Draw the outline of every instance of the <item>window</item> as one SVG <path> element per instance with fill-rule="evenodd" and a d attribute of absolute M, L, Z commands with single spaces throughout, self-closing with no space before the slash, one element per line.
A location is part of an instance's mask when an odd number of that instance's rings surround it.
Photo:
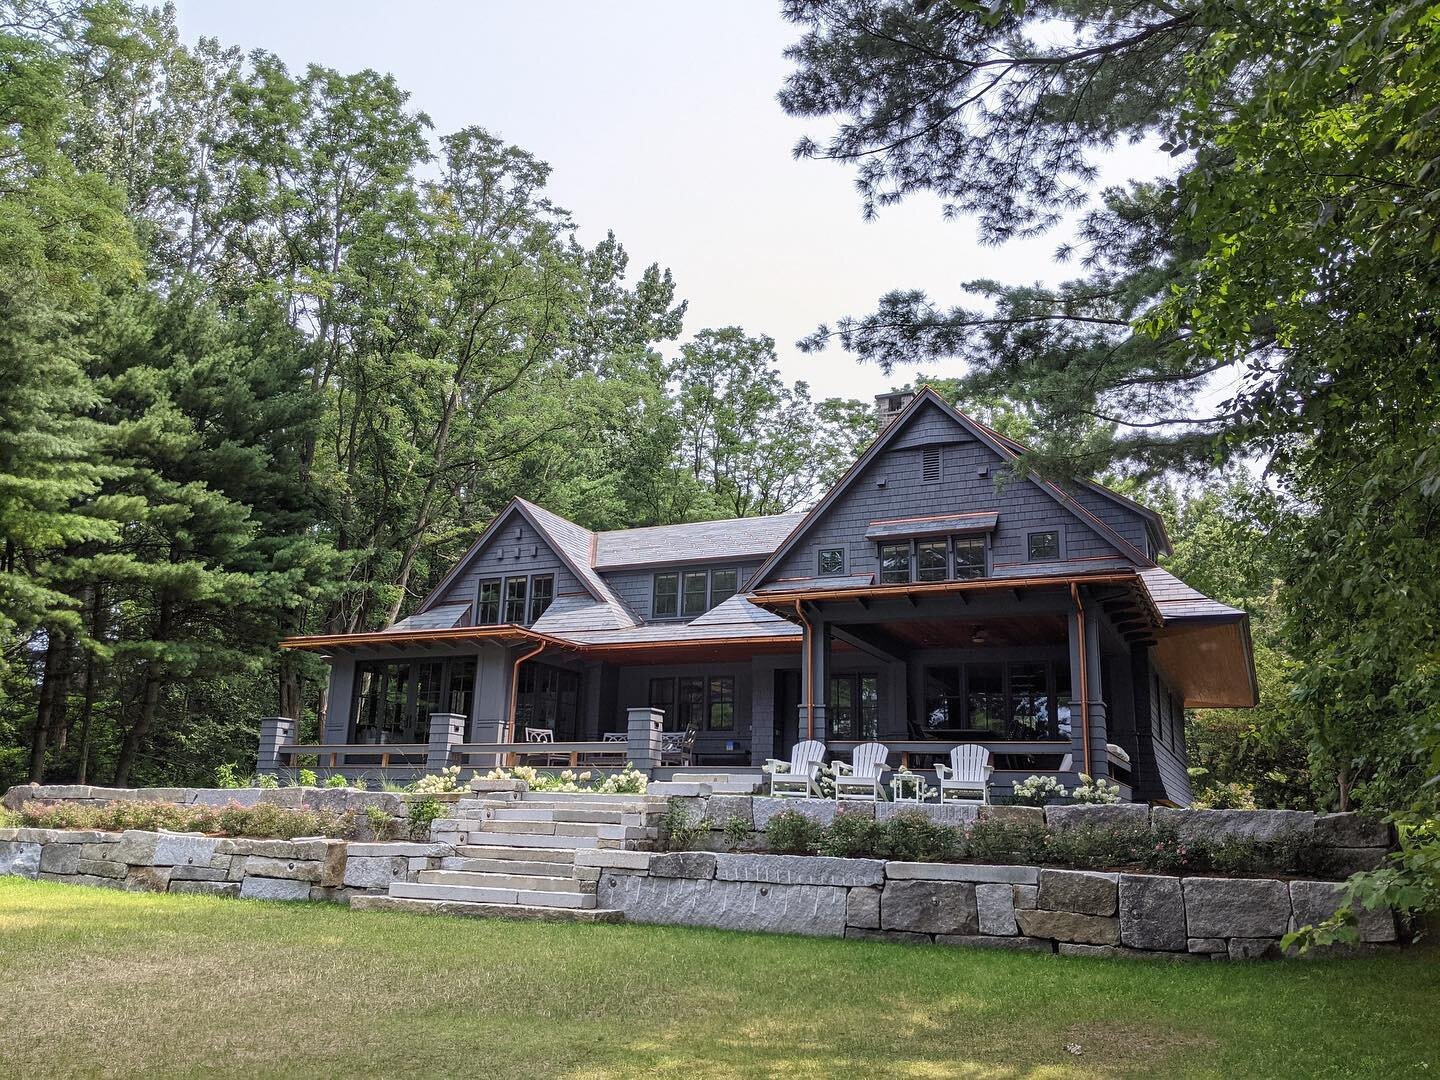
<path fill-rule="evenodd" d="M 492 625 L 500 622 L 500 613 L 501 583 L 499 579 L 488 579 L 480 581 L 478 590 L 476 625 Z"/>
<path fill-rule="evenodd" d="M 918 542 L 916 548 L 916 581 L 943 581 L 948 577 L 947 543 L 943 540 Z"/>
<path fill-rule="evenodd" d="M 1004 731 L 1005 711 L 1005 702 L 1003 668 L 998 664 L 975 664 L 965 666 L 967 716 L 965 725 L 968 729 L 999 734 Z"/>
<path fill-rule="evenodd" d="M 528 579 L 524 577 L 506 578 L 505 585 L 505 605 L 504 622 L 510 624 L 523 625 L 526 620 Z"/>
<path fill-rule="evenodd" d="M 675 680 L 671 678 L 650 679 L 649 690 L 649 706 L 664 713 L 663 728 L 668 731 L 678 730 L 678 716 L 675 705 Z"/>
<path fill-rule="evenodd" d="M 1060 740 L 1070 737 L 1069 665 L 1063 662 L 1020 661 L 1004 664 L 989 662 L 924 668 L 923 737 L 950 738 L 965 734 L 1015 741 Z"/>
<path fill-rule="evenodd" d="M 878 677 L 873 674 L 848 674 L 831 677 L 828 714 L 831 734 L 834 738 L 863 740 L 876 738 L 878 730 Z"/>
<path fill-rule="evenodd" d="M 735 679 L 729 676 L 712 676 L 709 680 L 709 731 L 730 731 L 734 729 L 735 711 Z"/>
<path fill-rule="evenodd" d="M 879 549 L 880 567 L 880 584 L 908 583 L 910 579 L 910 544 L 882 544 Z"/>
<path fill-rule="evenodd" d="M 1059 529 L 1028 533 L 1027 540 L 1028 560 L 1033 561 L 1050 560 L 1060 558 L 1060 534 Z"/>
<path fill-rule="evenodd" d="M 530 614 L 529 620 L 532 624 L 540 618 L 552 603 L 554 595 L 554 579 L 552 575 L 535 576 L 531 581 Z"/>
<path fill-rule="evenodd" d="M 715 607 L 732 597 L 738 590 L 738 569 L 715 569 L 711 575 L 711 586 L 710 607 Z"/>
<path fill-rule="evenodd" d="M 707 608 L 707 583 L 708 575 L 704 570 L 683 573 L 682 615 L 691 616 L 702 614 Z"/>
<path fill-rule="evenodd" d="M 845 571 L 844 548 L 828 548 L 820 550 L 818 558 L 818 573 L 822 576 L 844 575 Z"/>
<path fill-rule="evenodd" d="M 528 662 L 521 665 L 516 693 L 516 724 L 517 734 L 525 727 L 544 727 L 554 731 L 559 739 L 573 738 L 580 726 L 581 678 L 580 673 L 537 662 Z"/>
<path fill-rule="evenodd" d="M 456 658 L 418 661 L 361 661 L 356 664 L 349 742 L 364 744 L 423 743 L 428 737 L 429 716 L 433 713 L 444 711 L 470 716 L 475 674 L 475 660 Z"/>
<path fill-rule="evenodd" d="M 937 446 L 923 448 L 922 453 L 922 481 L 926 483 L 939 482 L 942 476 L 942 467 L 941 448 Z"/>
<path fill-rule="evenodd" d="M 1042 663 L 1011 663 L 1009 667 L 1010 684 L 1009 731 L 1022 738 L 1043 738 L 1050 729 L 1050 702 L 1047 690 L 1047 666 Z"/>
<path fill-rule="evenodd" d="M 679 575 L 674 573 L 655 574 L 653 586 L 652 615 L 656 618 L 672 618 L 678 616 L 679 584 Z"/>
<path fill-rule="evenodd" d="M 682 677 L 678 679 L 677 714 L 677 730 L 701 729 L 705 710 L 705 679 L 701 677 Z"/>
<path fill-rule="evenodd" d="M 958 537 L 953 542 L 953 549 L 955 568 L 955 578 L 962 580 L 967 580 L 985 577 L 987 570 L 987 540 L 982 537 Z"/>

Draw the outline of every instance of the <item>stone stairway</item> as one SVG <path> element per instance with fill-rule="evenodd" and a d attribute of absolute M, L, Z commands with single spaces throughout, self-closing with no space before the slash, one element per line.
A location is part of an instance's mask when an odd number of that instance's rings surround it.
<path fill-rule="evenodd" d="M 602 796 L 585 793 L 526 794 L 520 797 L 497 795 L 460 800 L 447 827 L 463 834 L 455 856 L 442 859 L 440 869 L 419 871 L 417 882 L 392 882 L 386 896 L 363 898 L 362 907 L 538 919 L 545 918 L 581 921 L 620 921 L 622 913 L 597 908 L 596 896 L 600 874 L 599 865 L 586 865 L 585 851 L 652 848 L 668 801 L 664 796 Z"/>

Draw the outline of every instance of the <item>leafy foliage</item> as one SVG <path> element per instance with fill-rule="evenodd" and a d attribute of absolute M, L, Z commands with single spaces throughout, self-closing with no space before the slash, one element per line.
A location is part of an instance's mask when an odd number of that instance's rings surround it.
<path fill-rule="evenodd" d="M 249 808 L 233 802 L 224 807 L 208 807 L 144 801 L 123 801 L 96 805 L 67 802 L 47 803 L 25 802 L 19 812 L 20 823 L 25 827 L 114 831 L 135 830 L 155 831 L 159 830 L 200 832 L 215 835 L 284 839 L 309 836 L 348 838 L 354 837 L 355 821 L 353 813 L 336 814 L 318 810 L 284 808 L 264 803 Z"/>

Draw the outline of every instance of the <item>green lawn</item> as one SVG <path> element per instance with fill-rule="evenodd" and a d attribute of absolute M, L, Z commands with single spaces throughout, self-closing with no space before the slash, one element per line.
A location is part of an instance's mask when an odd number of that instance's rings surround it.
<path fill-rule="evenodd" d="M 1440 1072 L 1440 965 L 1432 952 L 1354 961 L 1236 965 L 1099 960 L 620 925 L 548 925 L 356 912 L 318 904 L 289 905 L 122 893 L 0 878 L 0 1074 L 8 1076 L 214 1074 L 521 1077 L 750 1076 L 1046 1077 L 1406 1076 Z"/>

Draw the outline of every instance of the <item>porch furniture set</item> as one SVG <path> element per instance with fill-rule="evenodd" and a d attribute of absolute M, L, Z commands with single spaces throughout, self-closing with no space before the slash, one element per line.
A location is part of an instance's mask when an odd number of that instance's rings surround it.
<path fill-rule="evenodd" d="M 949 753 L 949 766 L 938 762 L 934 767 L 941 802 L 989 803 L 989 781 L 993 768 L 990 750 L 975 744 L 955 746 Z M 837 761 L 832 764 L 834 801 L 876 802 L 885 799 L 884 788 L 890 751 L 886 745 L 872 741 L 855 746 L 850 762 Z M 778 797 L 825 798 L 820 782 L 826 751 L 825 743 L 815 740 L 802 740 L 794 745 L 789 762 L 770 758 L 765 765 L 770 777 L 770 795 Z M 891 800 L 899 802 L 923 802 L 927 787 L 923 773 L 903 770 L 890 776 Z"/>

